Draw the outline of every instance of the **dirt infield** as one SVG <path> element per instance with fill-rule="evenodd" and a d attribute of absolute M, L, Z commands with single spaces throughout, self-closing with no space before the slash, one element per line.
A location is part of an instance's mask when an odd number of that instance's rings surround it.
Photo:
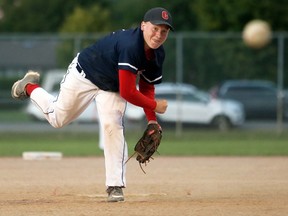
<path fill-rule="evenodd" d="M 159 215 L 228 216 L 281 216 L 288 215 L 288 157 L 255 157 L 162 157 L 158 156 L 145 168 L 147 175 L 143 174 L 135 160 L 128 161 L 127 187 L 124 191 L 125 195 L 125 202 L 117 203 L 107 203 L 106 198 L 104 180 L 104 161 L 103 157 L 95 158 L 65 158 L 59 161 L 25 161 L 20 158 L 0 158 L 0 215 L 7 216 L 26 216 L 75 215 L 79 216 L 102 215 L 132 216 L 141 215 Z"/>

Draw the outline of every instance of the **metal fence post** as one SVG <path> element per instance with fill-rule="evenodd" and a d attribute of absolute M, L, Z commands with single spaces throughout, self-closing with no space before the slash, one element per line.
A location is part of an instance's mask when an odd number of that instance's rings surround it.
<path fill-rule="evenodd" d="M 280 135 L 283 131 L 283 103 L 284 95 L 283 91 L 284 67 L 284 35 L 280 33 L 278 36 L 278 48 L 277 71 L 277 131 Z"/>
<path fill-rule="evenodd" d="M 176 75 L 177 83 L 182 83 L 183 81 L 183 37 L 182 33 L 178 33 L 176 36 Z M 181 103 L 182 97 L 179 91 L 177 94 L 177 101 L 179 102 L 180 106 L 178 106 L 177 114 L 178 116 L 176 124 L 176 135 L 180 136 L 182 133 L 183 128 L 183 124 L 180 117 L 181 115 Z"/>

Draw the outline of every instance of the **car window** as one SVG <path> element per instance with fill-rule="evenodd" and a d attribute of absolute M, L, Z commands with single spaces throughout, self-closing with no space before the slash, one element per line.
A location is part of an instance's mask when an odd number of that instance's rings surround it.
<path fill-rule="evenodd" d="M 184 94 L 183 96 L 183 100 L 197 102 L 201 101 L 200 100 L 200 98 L 193 94 Z"/>
<path fill-rule="evenodd" d="M 161 98 L 169 100 L 176 100 L 176 94 L 174 93 L 167 93 L 163 94 L 157 94 L 156 98 L 157 96 L 157 98 Z"/>
<path fill-rule="evenodd" d="M 184 93 L 180 95 L 181 96 L 180 99 L 184 101 L 197 102 L 207 102 L 208 100 L 207 94 L 206 94 L 199 92 L 196 94 L 188 93 Z M 177 96 L 178 96 L 176 93 L 166 93 L 164 94 L 157 94 L 157 98 L 163 98 L 169 100 L 177 100 Z"/>
<path fill-rule="evenodd" d="M 275 94 L 275 93 L 274 89 L 269 88 L 265 87 L 257 86 L 247 86 L 243 87 L 231 87 L 228 89 L 227 90 L 227 94 L 232 94 L 230 95 L 239 94 Z"/>
<path fill-rule="evenodd" d="M 207 92 L 203 91 L 198 91 L 194 94 L 199 96 L 197 97 L 200 98 L 202 101 L 207 102 L 210 100 L 210 96 Z"/>

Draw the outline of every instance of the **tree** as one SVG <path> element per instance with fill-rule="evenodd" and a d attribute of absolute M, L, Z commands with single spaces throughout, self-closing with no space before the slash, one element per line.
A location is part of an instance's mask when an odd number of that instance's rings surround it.
<path fill-rule="evenodd" d="M 92 5 L 95 4 L 95 0 L 51 0 L 47 1 L 37 0 L 0 0 L 0 10 L 2 13 L 2 19 L 0 16 L 0 32 L 15 32 L 17 33 L 22 32 L 24 33 L 57 32 L 62 25 L 65 20 L 67 16 L 69 16 L 75 7 L 84 7 L 88 8 Z M 106 0 L 98 0 L 97 3 L 98 5 L 105 6 L 109 5 Z"/>
<path fill-rule="evenodd" d="M 96 4 L 91 7 L 87 9 L 80 7 L 76 7 L 71 15 L 67 16 L 63 24 L 60 28 L 60 32 L 79 33 L 100 32 L 107 31 L 111 31 L 111 24 L 110 11 L 101 7 L 102 6 L 100 6 Z"/>
<path fill-rule="evenodd" d="M 110 12 L 111 19 L 113 19 L 113 23 L 111 23 L 111 28 L 127 28 L 138 25 L 142 19 L 145 11 L 152 7 L 163 7 L 169 10 L 173 16 L 173 20 L 176 31 L 241 31 L 244 25 L 253 18 L 260 18 L 266 20 L 271 24 L 273 30 L 279 31 L 286 30 L 286 26 L 288 21 L 288 5 L 285 0 L 243 0 L 239 1 L 235 0 L 180 0 L 174 1 L 152 0 L 123 0 L 119 1 L 113 0 L 78 0 L 51 0 L 44 2 L 41 0 L 0 0 L 0 9 L 3 15 L 0 16 L 0 32 L 58 32 L 63 25 L 67 25 L 67 17 L 71 17 L 71 13 L 77 8 L 81 8 L 91 23 L 91 8 L 95 5 Z M 99 19 L 103 19 L 94 13 L 94 23 Z M 86 29 L 89 33 L 93 30 Z M 91 29 L 94 26 L 90 25 Z"/>
<path fill-rule="evenodd" d="M 142 20 L 145 12 L 149 9 L 153 7 L 163 7 L 170 11 L 172 15 L 174 24 L 176 31 L 181 31 L 186 30 L 186 31 L 195 29 L 196 23 L 196 18 L 195 14 L 191 13 L 191 8 L 194 0 L 180 0 L 174 1 L 152 0 L 123 0 L 117 1 L 111 5 L 111 9 L 113 12 L 113 17 L 117 22 L 114 24 L 119 28 L 127 28 L 133 26 L 137 26 Z"/>
<path fill-rule="evenodd" d="M 64 18 L 74 7 L 76 0 L 67 1 L 63 0 L 50 0 L 44 2 L 40 0 L 14 0 L 11 4 L 11 0 L 2 0 L 1 6 L 3 13 L 3 17 L 0 22 L 0 32 L 24 32 L 28 33 L 33 32 L 55 32 L 58 28 Z M 62 6 L 65 5 L 65 7 Z"/>
<path fill-rule="evenodd" d="M 191 9 L 195 12 L 198 19 L 198 30 L 207 31 L 242 31 L 244 25 L 249 21 L 253 19 L 262 19 L 268 21 L 274 30 L 285 30 L 285 27 L 288 20 L 288 13 L 287 15 L 288 6 L 286 0 L 263 0 L 259 1 L 253 0 L 243 0 L 239 1 L 233 0 L 217 0 L 213 1 L 207 0 L 193 0 L 195 1 Z"/>

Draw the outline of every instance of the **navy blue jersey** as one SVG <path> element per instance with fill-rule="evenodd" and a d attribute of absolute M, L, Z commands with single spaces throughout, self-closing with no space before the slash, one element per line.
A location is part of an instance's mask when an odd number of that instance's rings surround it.
<path fill-rule="evenodd" d="M 147 82 L 153 84 L 161 83 L 162 79 L 162 67 L 165 56 L 164 48 L 161 46 L 157 49 L 153 50 L 155 58 L 152 60 L 147 60 L 145 56 L 143 31 L 138 27 L 138 28 L 114 32 L 98 41 L 92 45 L 86 48 L 79 54 L 78 61 L 81 67 L 84 71 L 88 79 L 102 90 L 115 92 L 119 92 L 119 80 L 118 73 L 119 69 L 127 70 L 135 74 L 140 73 L 142 78 Z"/>

